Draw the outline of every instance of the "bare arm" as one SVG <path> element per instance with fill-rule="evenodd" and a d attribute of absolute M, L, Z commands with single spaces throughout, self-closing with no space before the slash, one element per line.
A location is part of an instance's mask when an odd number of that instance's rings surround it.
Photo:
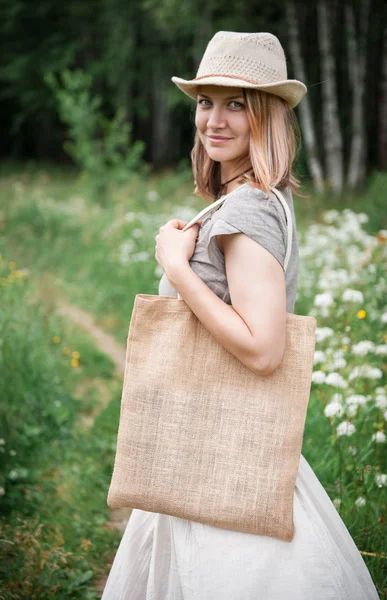
<path fill-rule="evenodd" d="M 177 267 L 169 278 L 171 283 L 203 325 L 224 348 L 249 368 L 260 375 L 270 375 L 279 365 L 282 359 L 285 345 L 286 305 L 286 295 L 284 271 L 276 259 L 264 248 L 243 233 L 216 236 L 225 256 L 226 271 L 232 305 L 227 304 L 217 297 L 190 267 L 189 263 Z"/>

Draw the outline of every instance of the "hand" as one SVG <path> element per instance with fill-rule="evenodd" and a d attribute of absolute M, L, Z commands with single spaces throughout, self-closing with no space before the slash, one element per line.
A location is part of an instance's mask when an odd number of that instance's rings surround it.
<path fill-rule="evenodd" d="M 195 224 L 185 231 L 181 231 L 188 222 L 176 219 L 172 219 L 159 229 L 159 233 L 155 238 L 156 242 L 155 255 L 156 260 L 161 266 L 169 279 L 168 274 L 172 274 L 174 269 L 187 264 L 193 254 L 195 249 L 195 245 L 202 220 Z"/>

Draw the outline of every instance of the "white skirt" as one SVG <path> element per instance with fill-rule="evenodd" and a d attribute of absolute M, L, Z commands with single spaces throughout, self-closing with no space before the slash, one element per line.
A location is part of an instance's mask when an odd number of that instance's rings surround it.
<path fill-rule="evenodd" d="M 171 516 L 134 509 L 131 515 L 116 554 L 101 600 L 379 600 L 378 594 L 366 565 L 349 532 L 325 490 L 305 458 L 301 456 L 294 497 L 294 516 L 295 534 L 291 543 L 270 537 L 227 530 Z"/>

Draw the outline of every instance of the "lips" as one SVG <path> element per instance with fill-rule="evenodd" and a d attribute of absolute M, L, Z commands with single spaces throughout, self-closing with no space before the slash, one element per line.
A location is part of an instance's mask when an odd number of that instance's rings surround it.
<path fill-rule="evenodd" d="M 221 136 L 215 136 L 209 135 L 207 136 L 210 141 L 220 142 L 227 141 L 232 138 L 229 138 Z"/>

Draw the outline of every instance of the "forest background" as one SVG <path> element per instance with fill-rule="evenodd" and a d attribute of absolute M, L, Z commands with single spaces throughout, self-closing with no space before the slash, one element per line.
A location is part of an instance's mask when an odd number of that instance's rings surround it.
<path fill-rule="evenodd" d="M 155 237 L 160 226 L 174 216 L 187 221 L 206 205 L 193 192 L 190 152 L 193 144 L 195 103 L 172 84 L 171 77 L 193 78 L 206 45 L 216 31 L 269 32 L 279 37 L 288 59 L 288 76 L 305 82 L 309 91 L 296 110 L 304 143 L 295 165 L 304 195 L 294 197 L 300 248 L 300 270 L 295 313 L 316 315 L 318 323 L 314 373 L 302 451 L 337 508 L 367 564 L 381 598 L 387 599 L 387 412 L 386 363 L 387 284 L 385 273 L 387 241 L 386 200 L 387 178 L 387 8 L 384 0 L 278 0 L 229 3 L 222 0 L 69 0 L 62 4 L 51 0 L 0 0 L 0 505 L 0 600 L 96 600 L 100 594 L 129 514 L 109 512 L 106 501 L 114 460 L 127 332 L 136 293 L 157 294 L 162 271 L 154 258 Z"/>

